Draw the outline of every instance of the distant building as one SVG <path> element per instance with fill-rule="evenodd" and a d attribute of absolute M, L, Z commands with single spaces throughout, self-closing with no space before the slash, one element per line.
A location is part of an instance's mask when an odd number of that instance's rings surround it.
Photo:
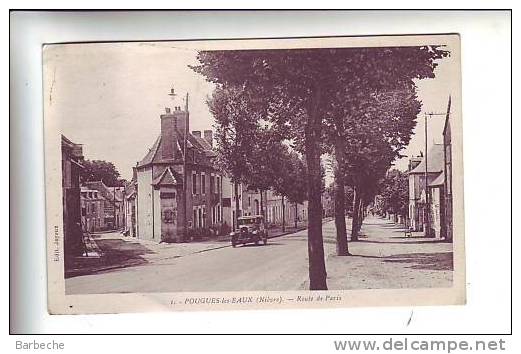
<path fill-rule="evenodd" d="M 105 199 L 98 190 L 89 188 L 85 186 L 81 186 L 81 206 L 82 226 L 83 232 L 98 232 L 106 229 L 105 224 L 105 217 L 104 213 Z"/>
<path fill-rule="evenodd" d="M 63 216 L 64 249 L 65 253 L 65 263 L 67 264 L 72 256 L 81 254 L 83 249 L 82 242 L 81 215 L 80 188 L 80 175 L 82 170 L 83 152 L 82 145 L 74 143 L 62 135 L 61 140 L 62 166 L 62 194 Z"/>
<path fill-rule="evenodd" d="M 293 225 L 295 221 L 300 222 L 304 222 L 308 220 L 307 200 L 302 203 L 290 203 L 285 197 L 283 204 L 282 196 L 272 191 L 267 191 L 267 219 L 268 223 L 276 225 L 282 225 L 283 211 L 284 209 L 284 219 L 286 225 Z"/>
<path fill-rule="evenodd" d="M 284 219 L 285 225 L 292 226 L 296 220 L 298 222 L 307 221 L 307 200 L 303 203 L 290 203 L 285 197 L 283 202 L 283 197 L 272 190 L 268 190 L 263 193 L 262 204 L 259 191 L 247 190 L 242 193 L 242 205 L 243 215 L 261 215 L 261 204 L 264 205 L 264 212 L 266 223 L 270 226 L 282 226 L 283 220 L 283 210 L 284 212 Z"/>
<path fill-rule="evenodd" d="M 442 144 L 435 144 L 428 150 L 427 171 L 427 182 L 425 178 L 426 173 L 425 168 L 425 158 L 421 156 L 421 160 L 418 164 L 418 158 L 412 158 L 409 164 L 410 168 L 408 172 L 409 184 L 409 213 L 410 227 L 415 231 L 426 231 L 424 230 L 427 215 L 430 211 L 430 206 L 426 206 L 427 198 L 429 191 L 428 185 L 437 179 L 443 170 L 444 150 Z"/>
<path fill-rule="evenodd" d="M 446 231 L 445 224 L 445 201 L 444 175 L 443 170 L 433 181 L 429 183 L 428 188 L 430 195 L 430 224 L 433 231 L 433 236 L 437 238 L 445 238 Z"/>
<path fill-rule="evenodd" d="M 102 221 L 99 225 L 103 225 L 102 230 L 121 230 L 124 226 L 123 191 L 125 187 L 117 187 L 107 186 L 101 181 L 91 181 L 83 183 L 87 190 L 95 190 L 99 192 L 98 197 L 102 198 L 103 202 L 101 216 L 102 214 Z"/>

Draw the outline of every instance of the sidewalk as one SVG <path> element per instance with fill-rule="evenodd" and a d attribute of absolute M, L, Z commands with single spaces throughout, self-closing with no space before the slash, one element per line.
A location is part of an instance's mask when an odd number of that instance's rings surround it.
<path fill-rule="evenodd" d="M 324 230 L 324 238 L 329 289 L 379 289 L 448 287 L 452 286 L 453 266 L 453 259 L 452 244 L 415 234 L 411 237 L 405 238 L 403 225 L 395 224 L 392 221 L 375 217 L 368 217 L 363 224 L 360 241 L 356 242 L 349 242 L 349 251 L 353 256 L 336 256 L 335 228 L 333 223 L 328 224 Z M 348 231 L 351 223 L 348 219 Z"/>

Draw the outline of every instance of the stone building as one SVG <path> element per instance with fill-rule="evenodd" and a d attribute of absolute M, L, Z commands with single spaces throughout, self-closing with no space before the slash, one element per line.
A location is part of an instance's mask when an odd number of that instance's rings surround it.
<path fill-rule="evenodd" d="M 185 229 L 195 231 L 217 226 L 223 221 L 222 204 L 222 177 L 216 170 L 213 163 L 215 156 L 212 146 L 213 138 L 211 130 L 205 130 L 202 137 L 200 131 L 189 132 L 189 113 L 187 109 L 183 110 L 178 106 L 172 111 L 167 108 L 166 113 L 160 116 L 161 124 L 161 131 L 159 136 L 141 161 L 136 165 L 137 187 L 136 209 L 137 231 L 138 237 L 149 240 L 175 242 L 183 241 Z"/>
<path fill-rule="evenodd" d="M 433 181 L 429 183 L 428 188 L 430 195 L 430 222 L 433 232 L 432 236 L 436 238 L 445 238 L 446 233 L 445 224 L 445 204 L 444 202 L 445 198 L 444 175 L 443 170 Z"/>
<path fill-rule="evenodd" d="M 263 191 L 261 200 L 261 194 L 259 191 L 250 189 L 239 183 L 238 187 L 239 209 L 239 216 L 243 216 L 262 215 L 261 206 L 264 205 L 264 213 L 266 222 L 268 227 L 282 226 L 283 218 L 286 226 L 293 226 L 297 222 L 307 221 L 307 200 L 303 203 L 290 203 L 285 197 L 283 202 L 283 197 L 272 190 Z M 225 193 L 229 191 L 231 198 L 230 197 L 231 208 L 225 208 L 225 219 L 232 229 L 235 227 L 235 217 L 236 209 L 234 188 L 232 183 L 225 179 L 228 185 L 225 189 Z M 222 201 L 226 200 L 224 193 Z"/>
<path fill-rule="evenodd" d="M 104 208 L 105 204 L 105 199 L 98 190 L 89 188 L 86 186 L 81 186 L 81 210 L 82 228 L 84 232 L 98 232 L 106 229 L 105 222 Z"/>
<path fill-rule="evenodd" d="M 123 192 L 124 187 L 117 187 L 107 186 L 101 181 L 91 181 L 83 183 L 87 190 L 97 190 L 99 197 L 103 199 L 102 212 L 102 217 L 103 221 L 99 224 L 104 226 L 101 230 L 107 231 L 110 230 L 119 230 L 123 228 L 124 224 Z"/>
<path fill-rule="evenodd" d="M 419 163 L 417 158 L 410 159 L 410 168 L 408 172 L 409 183 L 409 219 L 411 224 L 411 228 L 415 231 L 425 231 L 424 227 L 427 220 L 427 215 L 430 211 L 430 206 L 426 204 L 429 191 L 429 184 L 435 181 L 443 170 L 443 144 L 435 144 L 428 150 L 427 159 L 427 173 L 425 173 L 425 157 L 422 157 Z M 427 175 L 427 182 L 424 176 Z"/>
<path fill-rule="evenodd" d="M 304 222 L 308 220 L 307 211 L 307 200 L 302 203 L 292 203 L 278 194 L 270 190 L 266 194 L 266 220 L 270 225 L 281 226 L 283 222 L 283 218 L 286 226 L 294 226 L 295 223 Z"/>
<path fill-rule="evenodd" d="M 61 140 L 62 168 L 62 195 L 63 217 L 64 249 L 66 266 L 73 256 L 81 254 L 83 249 L 81 223 L 80 181 L 80 175 L 82 170 L 83 152 L 82 145 L 74 143 L 62 135 Z"/>

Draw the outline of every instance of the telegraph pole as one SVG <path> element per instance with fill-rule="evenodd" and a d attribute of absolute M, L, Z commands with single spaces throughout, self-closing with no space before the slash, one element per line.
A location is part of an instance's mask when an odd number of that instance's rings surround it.
<path fill-rule="evenodd" d="M 185 106 L 186 118 L 184 126 L 183 149 L 183 201 L 182 205 L 183 215 L 183 241 L 187 239 L 188 234 L 187 217 L 187 195 L 188 185 L 187 162 L 187 141 L 189 118 L 189 108 L 188 110 L 189 95 L 187 91 L 185 99 Z M 168 95 L 173 99 L 177 95 L 173 87 Z"/>
<path fill-rule="evenodd" d="M 424 173 L 425 185 L 425 199 L 424 222 L 424 237 L 430 237 L 430 224 L 429 220 L 430 206 L 429 202 L 428 183 L 428 126 L 427 113 L 424 114 L 425 132 L 425 169 Z"/>
<path fill-rule="evenodd" d="M 114 229 L 117 230 L 116 217 L 116 188 L 114 185 L 113 190 L 113 196 L 114 212 L 113 217 Z"/>
<path fill-rule="evenodd" d="M 424 113 L 424 118 L 425 128 L 424 126 L 425 134 L 425 168 L 424 172 L 425 184 L 425 199 L 424 222 L 424 237 L 431 237 L 430 228 L 430 201 L 428 189 L 428 119 L 428 115 L 430 119 L 434 116 L 446 116 L 447 113 L 437 113 L 432 112 L 428 113 Z"/>
<path fill-rule="evenodd" d="M 184 174 L 183 192 L 184 196 L 183 201 L 183 239 L 186 240 L 188 235 L 187 220 L 187 188 L 188 184 L 187 163 L 187 137 L 188 131 L 189 113 L 188 106 L 189 96 L 188 92 L 186 93 L 185 106 L 186 117 L 184 133 L 183 154 L 183 176 Z"/>

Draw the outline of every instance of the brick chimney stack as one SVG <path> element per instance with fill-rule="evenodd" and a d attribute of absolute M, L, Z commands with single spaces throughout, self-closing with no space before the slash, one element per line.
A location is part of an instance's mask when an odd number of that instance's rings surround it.
<path fill-rule="evenodd" d="M 177 149 L 177 140 L 182 140 L 185 132 L 185 126 L 188 132 L 189 130 L 189 121 L 188 112 L 184 111 L 177 105 L 172 112 L 169 108 L 166 109 L 166 113 L 160 116 L 161 122 L 161 131 L 162 159 L 172 159 L 176 158 L 176 150 L 178 154 L 182 153 Z"/>

